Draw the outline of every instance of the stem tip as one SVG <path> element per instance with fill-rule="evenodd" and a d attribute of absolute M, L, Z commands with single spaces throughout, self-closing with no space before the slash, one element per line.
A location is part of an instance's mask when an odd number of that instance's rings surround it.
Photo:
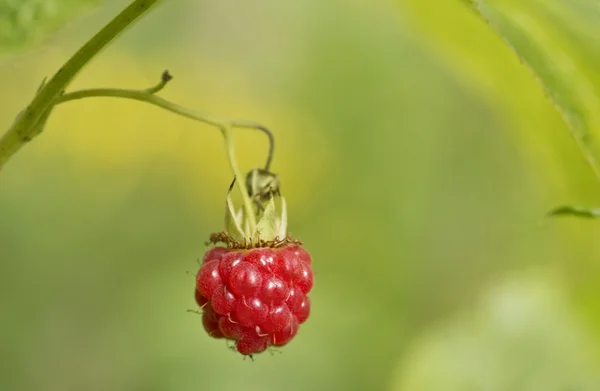
<path fill-rule="evenodd" d="M 162 74 L 162 76 L 161 77 L 163 82 L 166 83 L 173 79 L 173 76 L 170 74 L 168 70 L 165 70 Z"/>

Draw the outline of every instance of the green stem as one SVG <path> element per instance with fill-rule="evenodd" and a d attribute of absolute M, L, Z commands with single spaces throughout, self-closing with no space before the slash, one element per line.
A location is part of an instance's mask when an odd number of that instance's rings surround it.
<path fill-rule="evenodd" d="M 17 118 L 11 127 L 0 140 L 0 168 L 29 141 L 36 137 L 42 130 L 38 125 L 39 121 L 48 115 L 57 98 L 65 89 L 84 66 L 110 42 L 135 21 L 162 0 L 135 0 L 85 44 L 71 57 L 43 87 L 28 106 Z"/>
<path fill-rule="evenodd" d="M 220 128 L 226 120 L 215 117 L 208 114 L 195 111 L 181 106 L 148 92 L 141 90 L 113 89 L 88 89 L 65 94 L 56 99 L 56 104 L 66 103 L 65 102 L 87 98 L 100 97 L 123 98 L 147 103 L 161 108 L 184 117 L 212 125 Z"/>
<path fill-rule="evenodd" d="M 160 91 L 172 77 L 166 72 L 164 72 L 160 83 L 153 87 L 143 90 L 104 88 L 80 90 L 62 95 L 55 100 L 55 104 L 60 104 L 65 102 L 87 98 L 100 97 L 106 97 L 128 99 L 144 102 L 185 117 L 191 119 L 212 125 L 221 129 L 225 126 L 236 128 L 256 129 L 266 134 L 269 141 L 269 149 L 265 168 L 268 172 L 272 162 L 274 151 L 274 137 L 270 130 L 261 124 L 251 121 L 213 116 L 206 113 L 195 111 L 181 106 L 155 95 L 155 93 Z"/>
<path fill-rule="evenodd" d="M 269 142 L 269 149 L 267 159 L 265 166 L 265 171 L 270 171 L 270 168 L 274 154 L 274 137 L 272 133 L 269 129 L 262 125 L 258 124 L 254 122 L 242 120 L 235 120 L 231 122 L 233 127 L 246 128 L 256 129 L 261 131 L 267 135 Z"/>
<path fill-rule="evenodd" d="M 212 125 L 220 129 L 225 140 L 225 144 L 229 162 L 239 190 L 243 200 L 243 204 L 251 230 L 254 231 L 257 223 L 251 200 L 244 186 L 243 176 L 237 163 L 232 131 L 234 127 L 256 129 L 265 133 L 269 139 L 269 152 L 266 164 L 267 171 L 272 161 L 274 148 L 274 137 L 268 129 L 260 124 L 250 121 L 235 119 L 220 118 L 186 108 L 155 95 L 157 92 L 161 91 L 172 77 L 166 70 L 162 75 L 161 81 L 156 86 L 142 90 L 120 89 L 109 88 L 81 90 L 61 95 L 55 101 L 55 105 L 75 100 L 96 97 L 107 97 L 129 99 L 151 104 L 184 117 Z"/>
<path fill-rule="evenodd" d="M 250 226 L 250 232 L 255 232 L 257 224 L 255 213 L 252 207 L 252 203 L 248 194 L 244 186 L 244 182 L 243 177 L 237 163 L 235 153 L 235 149 L 231 125 L 226 124 L 220 128 L 224 138 L 229 162 L 233 173 L 236 180 L 236 184 L 242 196 L 245 213 L 248 217 L 248 222 Z"/>

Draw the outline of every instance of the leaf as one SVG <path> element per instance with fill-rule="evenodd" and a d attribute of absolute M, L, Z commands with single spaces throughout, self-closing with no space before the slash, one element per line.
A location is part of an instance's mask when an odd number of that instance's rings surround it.
<path fill-rule="evenodd" d="M 34 46 L 44 41 L 47 37 L 61 29 L 70 22 L 102 2 L 102 0 L 0 0 L 0 55 L 17 52 Z"/>
<path fill-rule="evenodd" d="M 600 21 L 600 4 L 575 0 L 567 2 L 555 0 L 473 0 L 473 4 L 481 17 L 501 36 L 523 63 L 529 67 L 561 114 L 589 164 L 600 181 L 600 152 L 599 148 L 600 128 L 600 79 L 595 75 L 595 71 L 600 64 L 600 56 L 596 48 L 600 43 L 600 35 L 596 27 Z"/>
<path fill-rule="evenodd" d="M 550 217 L 565 216 L 571 216 L 589 218 L 595 219 L 596 218 L 600 218 L 600 208 L 588 208 L 577 206 L 561 206 L 552 210 L 546 214 Z"/>

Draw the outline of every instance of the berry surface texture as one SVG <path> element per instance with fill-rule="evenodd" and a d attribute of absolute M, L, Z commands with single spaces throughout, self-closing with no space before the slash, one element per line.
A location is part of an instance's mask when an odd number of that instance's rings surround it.
<path fill-rule="evenodd" d="M 206 252 L 196 278 L 195 300 L 202 312 L 202 323 L 208 335 L 214 338 L 231 340 L 240 354 L 251 356 L 263 352 L 270 347 L 280 347 L 289 343 L 296 335 L 301 324 L 305 322 L 309 316 L 311 304 L 308 295 L 313 286 L 313 274 L 310 255 L 301 245 L 294 243 L 276 247 L 261 247 L 246 249 L 234 249 L 220 246 L 212 247 Z"/>

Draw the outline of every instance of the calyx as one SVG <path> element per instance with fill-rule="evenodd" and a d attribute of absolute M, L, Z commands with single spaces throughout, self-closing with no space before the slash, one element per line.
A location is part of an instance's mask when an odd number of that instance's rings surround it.
<path fill-rule="evenodd" d="M 254 169 L 246 176 L 246 188 L 251 201 L 251 210 L 255 217 L 256 225 L 252 227 L 251 221 L 248 217 L 248 208 L 243 205 L 235 207 L 231 194 L 235 179 L 227 191 L 225 210 L 225 231 L 214 233 L 210 236 L 210 244 L 223 243 L 232 248 L 239 248 L 248 249 L 260 247 L 279 247 L 289 244 L 303 244 L 298 240 L 292 238 L 287 231 L 287 207 L 285 199 L 279 192 L 279 181 L 276 175 L 261 169 Z"/>

